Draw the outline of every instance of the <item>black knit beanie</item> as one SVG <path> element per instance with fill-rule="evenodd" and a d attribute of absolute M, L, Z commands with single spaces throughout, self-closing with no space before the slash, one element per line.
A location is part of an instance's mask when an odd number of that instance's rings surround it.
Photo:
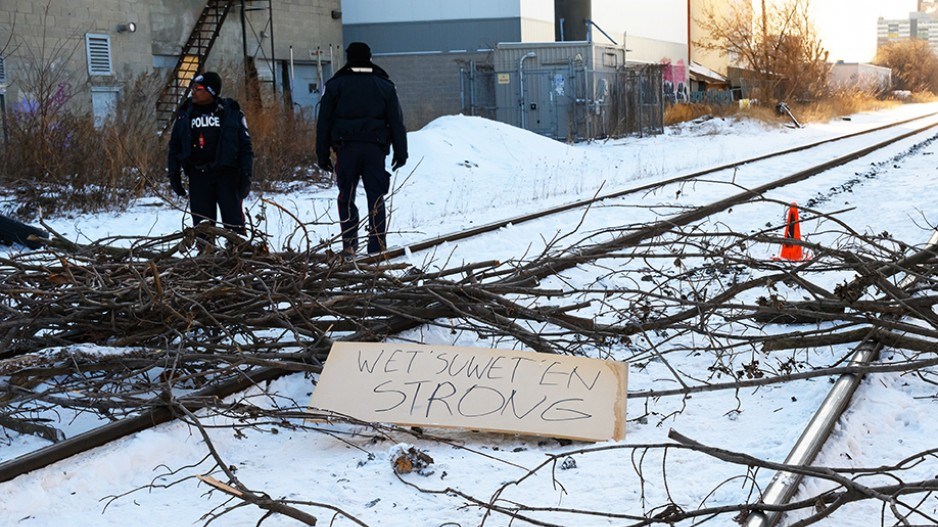
<path fill-rule="evenodd" d="M 366 65 L 370 63 L 371 56 L 371 50 L 368 45 L 362 42 L 352 42 L 346 49 L 348 64 L 353 66 L 362 65 Z"/>
<path fill-rule="evenodd" d="M 221 78 L 217 72 L 210 71 L 197 75 L 193 80 L 193 84 L 197 84 L 201 85 L 216 98 L 219 96 L 222 86 Z"/>

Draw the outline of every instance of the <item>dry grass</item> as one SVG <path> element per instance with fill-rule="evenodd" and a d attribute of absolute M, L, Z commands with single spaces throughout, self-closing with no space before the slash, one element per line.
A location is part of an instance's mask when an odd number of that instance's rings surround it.
<path fill-rule="evenodd" d="M 240 103 L 248 124 L 255 156 L 254 173 L 254 189 L 267 189 L 281 182 L 292 182 L 299 179 L 308 180 L 310 174 L 320 174 L 315 170 L 308 170 L 316 166 L 315 145 L 315 121 L 309 111 L 289 108 L 283 102 L 282 93 L 272 94 L 269 89 L 262 89 L 262 101 L 251 100 L 244 81 L 243 68 L 231 64 L 220 67 L 219 72 L 224 80 L 222 97 L 232 97 Z M 313 183 L 322 183 L 314 178 Z"/>
<path fill-rule="evenodd" d="M 916 93 L 912 93 L 907 102 L 918 103 L 934 102 L 938 101 L 938 95 L 933 94 L 929 92 L 920 92 Z"/>
<path fill-rule="evenodd" d="M 692 120 L 704 115 L 709 115 L 711 109 L 709 105 L 695 104 L 668 104 L 665 108 L 663 119 L 663 124 L 667 126 Z"/>
<path fill-rule="evenodd" d="M 904 103 L 896 100 L 879 98 L 869 93 L 853 91 L 837 93 L 816 102 L 790 104 L 791 113 L 803 124 L 814 122 L 824 122 L 865 111 L 873 111 L 889 108 Z M 725 116 L 743 116 L 765 122 L 787 124 L 791 121 L 788 117 L 777 113 L 774 106 L 755 103 L 744 109 L 736 105 L 723 106 L 700 104 L 671 104 L 666 107 L 664 115 L 664 125 L 669 125 L 692 120 L 704 115 Z M 927 102 L 936 100 L 938 97 L 931 94 L 913 94 L 907 102 Z"/>
<path fill-rule="evenodd" d="M 855 91 L 838 93 L 828 98 L 808 104 L 800 104 L 792 106 L 792 111 L 802 123 L 813 122 L 823 122 L 865 111 L 874 111 L 893 107 L 901 103 L 897 101 L 877 98 L 868 93 Z"/>

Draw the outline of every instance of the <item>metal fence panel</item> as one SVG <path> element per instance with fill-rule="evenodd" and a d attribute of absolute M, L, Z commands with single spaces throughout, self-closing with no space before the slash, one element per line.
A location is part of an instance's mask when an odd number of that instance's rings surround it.
<path fill-rule="evenodd" d="M 497 71 L 486 65 L 473 65 L 462 70 L 462 105 L 464 114 L 481 116 L 502 121 L 547 136 L 566 141 L 575 141 L 634 135 L 653 135 L 663 132 L 663 87 L 661 66 L 651 65 L 602 71 L 585 68 L 582 64 L 570 62 L 547 65 L 524 70 L 520 75 L 518 71 Z"/>
<path fill-rule="evenodd" d="M 689 102 L 700 104 L 725 105 L 731 105 L 735 103 L 733 91 L 728 90 L 709 90 L 705 91 L 693 91 L 689 93 Z"/>

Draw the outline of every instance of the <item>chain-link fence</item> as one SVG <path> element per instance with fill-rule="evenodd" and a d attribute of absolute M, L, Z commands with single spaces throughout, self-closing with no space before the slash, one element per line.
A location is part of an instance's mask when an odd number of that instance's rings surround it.
<path fill-rule="evenodd" d="M 462 69 L 461 89 L 463 114 L 481 116 L 518 126 L 536 133 L 562 140 L 573 141 L 632 135 L 654 135 L 662 132 L 664 103 L 661 65 L 649 65 L 600 71 L 569 63 L 549 65 L 519 71 L 496 71 L 490 64 L 475 65 Z"/>

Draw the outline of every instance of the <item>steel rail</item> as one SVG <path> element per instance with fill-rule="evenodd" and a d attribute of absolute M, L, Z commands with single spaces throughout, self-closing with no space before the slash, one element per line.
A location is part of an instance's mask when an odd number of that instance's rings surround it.
<path fill-rule="evenodd" d="M 140 414 L 107 424 L 10 460 L 0 463 L 0 482 L 8 481 L 28 472 L 39 469 L 129 435 L 175 419 L 176 414 L 170 401 L 154 400 L 152 405 Z M 287 372 L 280 368 L 264 368 L 253 372 L 244 372 L 236 377 L 175 401 L 192 411 L 205 407 L 207 401 L 216 401 L 227 396 L 247 389 L 260 382 L 275 379 Z"/>
<path fill-rule="evenodd" d="M 823 447 L 837 422 L 846 410 L 864 375 L 851 373 L 841 375 L 808 424 L 784 461 L 785 465 L 798 466 L 810 465 Z M 804 475 L 781 471 L 775 474 L 766 488 L 759 503 L 764 505 L 783 506 L 795 496 Z M 867 340 L 858 345 L 848 361 L 848 366 L 866 366 L 877 359 L 883 347 L 881 343 Z M 753 511 L 746 519 L 744 527 L 774 527 L 784 513 L 780 510 Z M 917 256 L 935 256 L 938 242 L 938 231 L 934 231 L 926 246 Z M 913 275 L 907 275 L 898 285 L 899 289 L 904 290 L 912 286 L 919 278 Z M 885 273 L 897 266 L 889 266 L 879 270 Z M 897 316 L 884 316 L 883 319 L 897 319 Z"/>
<path fill-rule="evenodd" d="M 915 130 L 910 131 L 858 150 L 742 192 L 707 205 L 698 207 L 672 217 L 659 221 L 632 233 L 621 236 L 611 241 L 584 248 L 576 253 L 558 259 L 546 265 L 536 263 L 523 268 L 516 274 L 526 278 L 541 278 L 574 267 L 582 262 L 596 258 L 612 249 L 620 249 L 666 233 L 677 227 L 685 226 L 736 205 L 745 203 L 771 190 L 802 181 L 836 167 L 863 157 L 886 146 L 938 126 L 937 122 Z"/>
<path fill-rule="evenodd" d="M 736 195 L 651 224 L 646 227 L 608 242 L 592 246 L 552 265 L 522 268 L 522 278 L 542 277 L 574 267 L 609 250 L 632 245 L 664 233 L 678 226 L 683 226 L 740 203 L 748 201 L 768 190 L 804 180 L 812 176 L 859 158 L 888 145 L 938 126 L 933 123 L 782 178 Z M 151 407 L 138 416 L 130 417 L 78 435 L 22 456 L 0 463 L 0 482 L 8 481 L 18 476 L 103 445 L 125 436 L 175 419 L 169 403 L 156 399 Z M 419 249 L 492 231 L 508 223 L 520 223 L 600 201 L 681 181 L 744 164 L 792 153 L 836 141 L 896 126 L 938 114 L 931 114 L 856 133 L 742 161 L 619 192 L 550 209 L 545 213 L 535 213 L 411 245 Z M 242 372 L 239 378 L 227 381 L 191 396 L 178 399 L 175 403 L 194 408 L 204 407 L 206 397 L 216 400 L 241 391 L 257 382 L 272 380 L 291 373 L 296 370 L 276 367 L 265 367 L 252 372 Z M 368 340 L 382 334 L 394 334 L 418 326 L 420 322 L 404 316 L 397 316 L 381 321 L 376 321 L 367 329 L 340 340 Z M 405 253 L 403 248 L 388 251 L 368 260 L 385 260 Z M 324 342 L 313 349 L 320 355 L 326 355 L 331 342 Z M 429 305 L 427 309 L 437 308 L 441 317 L 448 314 L 446 307 Z M 503 280 L 514 281 L 520 279 L 517 274 Z"/>
<path fill-rule="evenodd" d="M 457 232 L 451 233 L 410 244 L 405 247 L 393 247 L 379 254 L 364 256 L 356 260 L 360 263 L 373 263 L 403 256 L 408 251 L 412 252 L 425 250 L 445 243 L 461 240 L 501 229 L 510 224 L 516 225 L 562 212 L 585 207 L 607 200 L 647 191 L 677 183 L 691 181 L 706 175 L 769 159 L 804 151 L 820 146 L 885 130 L 938 115 L 938 111 L 931 113 L 828 139 L 817 141 L 724 164 L 658 181 L 560 205 L 539 211 L 493 222 Z"/>

